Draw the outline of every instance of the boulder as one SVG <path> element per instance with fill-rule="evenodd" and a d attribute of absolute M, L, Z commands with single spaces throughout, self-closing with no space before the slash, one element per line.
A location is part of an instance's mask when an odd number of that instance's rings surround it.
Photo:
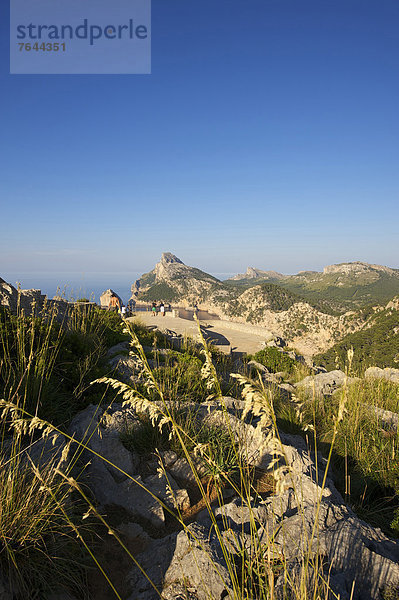
<path fill-rule="evenodd" d="M 372 378 L 385 379 L 392 382 L 399 384 L 399 369 L 391 368 L 384 368 L 384 369 L 377 367 L 369 367 L 365 372 L 365 378 Z"/>
<path fill-rule="evenodd" d="M 176 545 L 172 560 L 165 574 L 163 589 L 163 596 L 171 600 L 176 597 L 174 588 L 168 592 L 168 588 L 172 585 L 180 584 L 181 589 L 189 588 L 194 597 L 200 600 L 209 600 L 209 598 L 223 598 L 233 594 L 233 588 L 230 577 L 217 536 L 214 532 L 210 532 L 206 526 L 194 522 L 186 530 L 179 533 L 176 539 Z M 173 594 L 169 593 L 173 590 Z"/>
<path fill-rule="evenodd" d="M 350 384 L 360 380 L 358 378 L 348 377 L 342 370 L 334 370 L 329 372 L 312 375 L 306 377 L 295 385 L 296 389 L 301 389 L 312 395 L 314 389 L 315 394 L 330 395 L 344 385 L 345 381 Z"/>
<path fill-rule="evenodd" d="M 51 433 L 48 437 L 39 439 L 26 449 L 23 454 L 22 457 L 23 462 L 29 467 L 32 461 L 34 465 L 40 469 L 42 469 L 50 465 L 57 466 L 58 470 L 65 471 L 68 469 L 70 458 L 70 452 L 67 450 L 65 437 L 61 434 L 55 433 Z"/>
<path fill-rule="evenodd" d="M 389 430 L 394 431 L 398 431 L 399 419 L 399 414 L 386 410 L 380 408 L 376 406 L 372 406 L 368 405 L 369 408 L 377 415 L 380 420 L 382 425 Z"/>
<path fill-rule="evenodd" d="M 225 563 L 219 542 L 215 533 L 211 533 L 205 525 L 193 522 L 186 530 L 159 540 L 155 540 L 145 553 L 140 555 L 140 564 L 160 591 L 165 600 L 207 600 L 231 597 L 232 587 L 229 573 Z M 128 600 L 159 600 L 159 595 L 138 569 L 134 568 L 129 575 L 129 582 L 134 592 Z"/>
<path fill-rule="evenodd" d="M 22 290 L 18 290 L 12 285 L 0 278 L 0 306 L 7 308 L 13 313 L 17 313 L 18 307 L 26 313 L 24 314 L 30 314 L 33 308 L 35 309 L 35 313 L 39 312 L 43 307 L 45 296 L 41 294 L 41 290 L 37 289 Z"/>
<path fill-rule="evenodd" d="M 164 527 L 165 521 L 164 511 L 161 505 L 154 496 L 159 489 L 152 491 L 149 487 L 148 482 L 143 481 L 140 475 L 136 475 L 134 480 L 128 479 L 121 483 L 117 488 L 116 493 L 112 499 L 112 503 L 123 507 L 134 518 L 142 519 L 149 523 L 154 528 L 159 529 Z"/>
<path fill-rule="evenodd" d="M 116 370 L 118 374 L 119 379 L 125 383 L 131 383 L 137 381 L 139 375 L 143 369 L 142 363 L 139 358 L 133 355 L 125 356 L 127 355 L 116 355 L 109 360 L 109 364 L 111 368 Z"/>
<path fill-rule="evenodd" d="M 122 342 L 111 347 L 107 352 L 107 358 L 111 358 L 117 355 L 123 354 L 124 352 L 125 356 L 129 351 L 130 347 L 130 344 L 127 340 L 126 342 Z"/>
<path fill-rule="evenodd" d="M 128 584 L 133 591 L 127 600 L 159 600 L 160 595 L 156 590 L 162 592 L 164 577 L 167 570 L 172 560 L 176 546 L 177 533 L 173 533 L 160 539 L 154 539 L 145 552 L 141 553 L 138 558 L 141 567 L 147 575 L 147 578 L 138 567 L 133 567 L 127 577 Z"/>
<path fill-rule="evenodd" d="M 101 417 L 100 423 L 109 432 L 114 431 L 120 434 L 139 427 L 140 426 L 140 422 L 136 415 L 135 411 L 129 407 L 123 407 L 121 404 L 113 403 L 113 405 L 105 411 Z"/>
<path fill-rule="evenodd" d="M 132 517 L 145 521 L 155 528 L 162 528 L 166 522 L 162 502 L 173 509 L 186 510 L 191 506 L 187 491 L 179 487 L 169 473 L 167 477 L 160 471 L 155 472 L 158 465 L 154 460 L 153 468 L 154 474 L 143 479 L 139 473 L 140 461 L 138 455 L 127 450 L 120 441 L 120 434 L 128 427 L 140 426 L 134 412 L 129 408 L 116 404 L 105 412 L 99 407 L 92 405 L 88 407 L 74 418 L 69 429 L 70 435 L 87 446 L 83 453 L 84 460 L 88 463 L 86 470 L 87 481 L 98 503 L 105 506 L 113 504 L 123 507 Z M 177 461 L 171 452 L 165 459 L 172 470 Z M 189 470 L 178 464 L 177 470 L 184 480 Z"/>
<path fill-rule="evenodd" d="M 172 474 L 172 477 L 178 479 L 182 484 L 187 486 L 194 485 L 196 480 L 193 472 L 188 462 L 185 458 L 181 457 L 176 460 L 168 469 L 168 473 Z"/>
<path fill-rule="evenodd" d="M 272 347 L 283 348 L 287 346 L 287 345 L 284 339 L 278 336 L 274 336 L 272 339 L 265 342 L 265 346 L 268 347 Z"/>
<path fill-rule="evenodd" d="M 101 307 L 106 308 L 110 307 L 109 306 L 110 300 L 112 295 L 118 296 L 117 297 L 119 301 L 121 307 L 122 305 L 122 300 L 112 289 L 108 289 L 102 293 L 100 297 L 100 303 Z"/>
<path fill-rule="evenodd" d="M 164 473 L 158 471 L 158 472 L 144 480 L 145 486 L 155 495 L 165 503 L 168 507 L 182 511 L 188 510 L 190 507 L 190 501 L 187 490 L 178 488 L 179 487 L 170 474 L 165 475 Z"/>

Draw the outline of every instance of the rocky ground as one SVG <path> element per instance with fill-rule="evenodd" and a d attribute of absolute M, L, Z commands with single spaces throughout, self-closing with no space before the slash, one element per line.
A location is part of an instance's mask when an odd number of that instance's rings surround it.
<path fill-rule="evenodd" d="M 143 415 L 154 416 L 150 407 L 142 403 L 139 410 L 132 402 L 114 402 L 110 407 L 90 405 L 73 418 L 66 433 L 74 440 L 68 456 L 79 450 L 81 466 L 85 465 L 81 482 L 91 493 L 98 511 L 109 519 L 111 533 L 100 551 L 123 600 L 200 600 L 236 598 L 236 576 L 243 564 L 249 570 L 254 553 L 274 564 L 273 593 L 276 598 L 292 598 L 303 584 L 314 590 L 314 580 L 327 581 L 331 592 L 324 596 L 363 600 L 387 597 L 399 589 L 399 543 L 359 518 L 345 502 L 326 471 L 326 460 L 310 451 L 302 437 L 276 431 L 252 389 L 243 399 L 224 396 L 203 402 L 189 402 L 184 407 L 194 418 L 198 427 L 211 426 L 230 433 L 243 463 L 251 472 L 252 489 L 246 496 L 225 484 L 217 497 L 201 454 L 183 457 L 168 448 L 143 455 L 121 443 L 126 430 L 133 436 L 143 427 Z M 271 384 L 288 402 L 300 390 L 329 396 L 348 382 L 343 371 L 319 372 L 292 385 L 254 361 L 251 366 L 258 372 L 266 387 Z M 109 350 L 108 360 L 121 382 L 136 383 L 143 377 L 142 363 L 136 354 L 129 354 L 127 342 Z M 40 463 L 62 454 L 68 438 L 62 436 L 48 439 L 35 447 L 33 461 Z M 106 591 L 100 577 L 96 574 L 89 583 L 97 600 L 113 598 L 113 593 Z M 365 376 L 399 381 L 399 370 L 371 368 Z M 12 600 L 6 585 L 0 579 L 0 600 Z M 392 413 L 382 415 L 391 426 L 397 428 L 398 416 Z M 135 559 L 127 559 L 118 541 L 123 542 Z M 49 600 L 78 600 L 61 593 Z M 275 340 L 275 346 L 285 353 L 283 340 Z M 154 412 L 165 410 L 159 401 Z M 152 358 L 152 348 L 145 348 L 146 353 Z M 200 484 L 206 491 L 205 495 L 199 492 Z M 154 359 L 149 358 L 150 366 L 156 366 Z M 270 477 L 272 465 L 275 478 Z M 171 351 L 160 350 L 161 355 Z"/>
<path fill-rule="evenodd" d="M 127 429 L 132 431 L 141 427 L 137 412 L 130 406 L 118 403 L 107 409 L 92 405 L 77 415 L 71 423 L 68 432 L 76 440 L 87 444 L 82 459 L 88 463 L 85 478 L 101 511 L 113 515 L 115 531 L 133 552 L 141 568 L 120 558 L 119 588 L 127 600 L 155 600 L 161 596 L 165 600 L 203 600 L 235 597 L 230 561 L 240 561 L 244 551 L 250 552 L 256 536 L 258 546 L 266 555 L 271 549 L 277 565 L 274 592 L 276 598 L 290 598 L 300 579 L 304 561 L 309 561 L 307 576 L 309 585 L 316 572 L 323 572 L 333 592 L 343 598 L 377 599 L 399 586 L 399 543 L 357 517 L 344 502 L 328 475 L 324 481 L 326 461 L 308 450 L 302 437 L 280 433 L 281 446 L 278 450 L 269 426 L 262 425 L 254 413 L 247 413 L 245 400 L 225 397 L 199 404 L 191 403 L 190 408 L 199 423 L 215 424 L 221 428 L 230 428 L 247 464 L 256 469 L 258 479 L 266 476 L 272 460 L 278 455 L 284 468 L 279 469 L 278 485 L 268 485 L 266 493 L 254 493 L 244 501 L 231 487 L 223 489 L 223 499 L 213 503 L 209 510 L 200 502 L 192 467 L 186 459 L 169 450 L 143 457 L 126 449 L 119 436 Z M 306 378 L 294 387 L 281 386 L 288 398 L 299 387 L 328 395 L 343 385 L 346 375 L 339 370 Z M 110 351 L 110 359 L 124 381 L 136 378 L 140 370 L 137 358 L 125 354 L 126 347 L 120 345 Z M 399 371 L 392 370 L 371 370 L 365 375 L 398 379 Z M 201 478 L 201 460 L 192 458 Z M 179 513 L 184 526 L 171 516 L 170 511 Z M 266 382 L 274 378 L 264 368 L 263 377 Z M 102 590 L 98 598 L 111 598 Z M 59 446 L 54 446 L 50 452 L 60 452 Z"/>

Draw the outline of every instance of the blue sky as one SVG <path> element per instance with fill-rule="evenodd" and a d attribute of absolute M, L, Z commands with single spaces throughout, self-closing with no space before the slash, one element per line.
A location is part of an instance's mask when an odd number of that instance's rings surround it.
<path fill-rule="evenodd" d="M 399 59 L 398 41 L 399 9 L 398 0 L 170 0 L 152 0 L 152 75 L 9 75 L 8 8 L 1 4 L 0 69 L 0 167 L 1 234 L 0 239 L 0 274 L 27 272 L 138 272 L 150 270 L 163 251 L 172 251 L 185 262 L 211 272 L 238 272 L 250 265 L 289 273 L 349 260 L 362 260 L 399 267 L 398 221 Z"/>

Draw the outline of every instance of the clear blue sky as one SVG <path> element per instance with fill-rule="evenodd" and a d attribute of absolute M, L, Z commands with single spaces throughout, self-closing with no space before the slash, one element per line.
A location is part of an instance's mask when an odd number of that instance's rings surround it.
<path fill-rule="evenodd" d="M 212 272 L 235 272 L 249 265 L 289 272 L 350 260 L 363 260 L 399 267 L 398 121 L 399 93 L 399 2 L 393 0 L 152 0 L 152 75 L 65 76 L 9 75 L 8 22 L 7 2 L 1 2 L 1 61 L 0 198 L 1 205 L 0 272 L 143 271 L 150 269 L 163 251 L 173 251 L 185 262 Z"/>

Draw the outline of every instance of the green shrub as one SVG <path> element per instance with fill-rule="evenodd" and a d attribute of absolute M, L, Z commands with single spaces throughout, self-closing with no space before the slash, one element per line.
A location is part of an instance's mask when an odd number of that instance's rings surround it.
<path fill-rule="evenodd" d="M 271 348 L 266 348 L 254 354 L 252 358 L 266 367 L 270 371 L 274 373 L 282 371 L 289 373 L 291 373 L 296 365 L 296 361 L 276 348 L 270 347 Z"/>
<path fill-rule="evenodd" d="M 398 311 L 384 310 L 374 316 L 371 326 L 346 336 L 331 348 L 325 352 L 317 355 L 314 358 L 317 364 L 324 365 L 328 370 L 332 370 L 338 367 L 343 368 L 345 364 L 348 350 L 354 348 L 354 359 L 352 365 L 354 373 L 362 374 L 369 366 L 377 366 L 383 368 L 388 367 L 399 368 L 399 335 L 392 334 L 398 325 Z"/>

